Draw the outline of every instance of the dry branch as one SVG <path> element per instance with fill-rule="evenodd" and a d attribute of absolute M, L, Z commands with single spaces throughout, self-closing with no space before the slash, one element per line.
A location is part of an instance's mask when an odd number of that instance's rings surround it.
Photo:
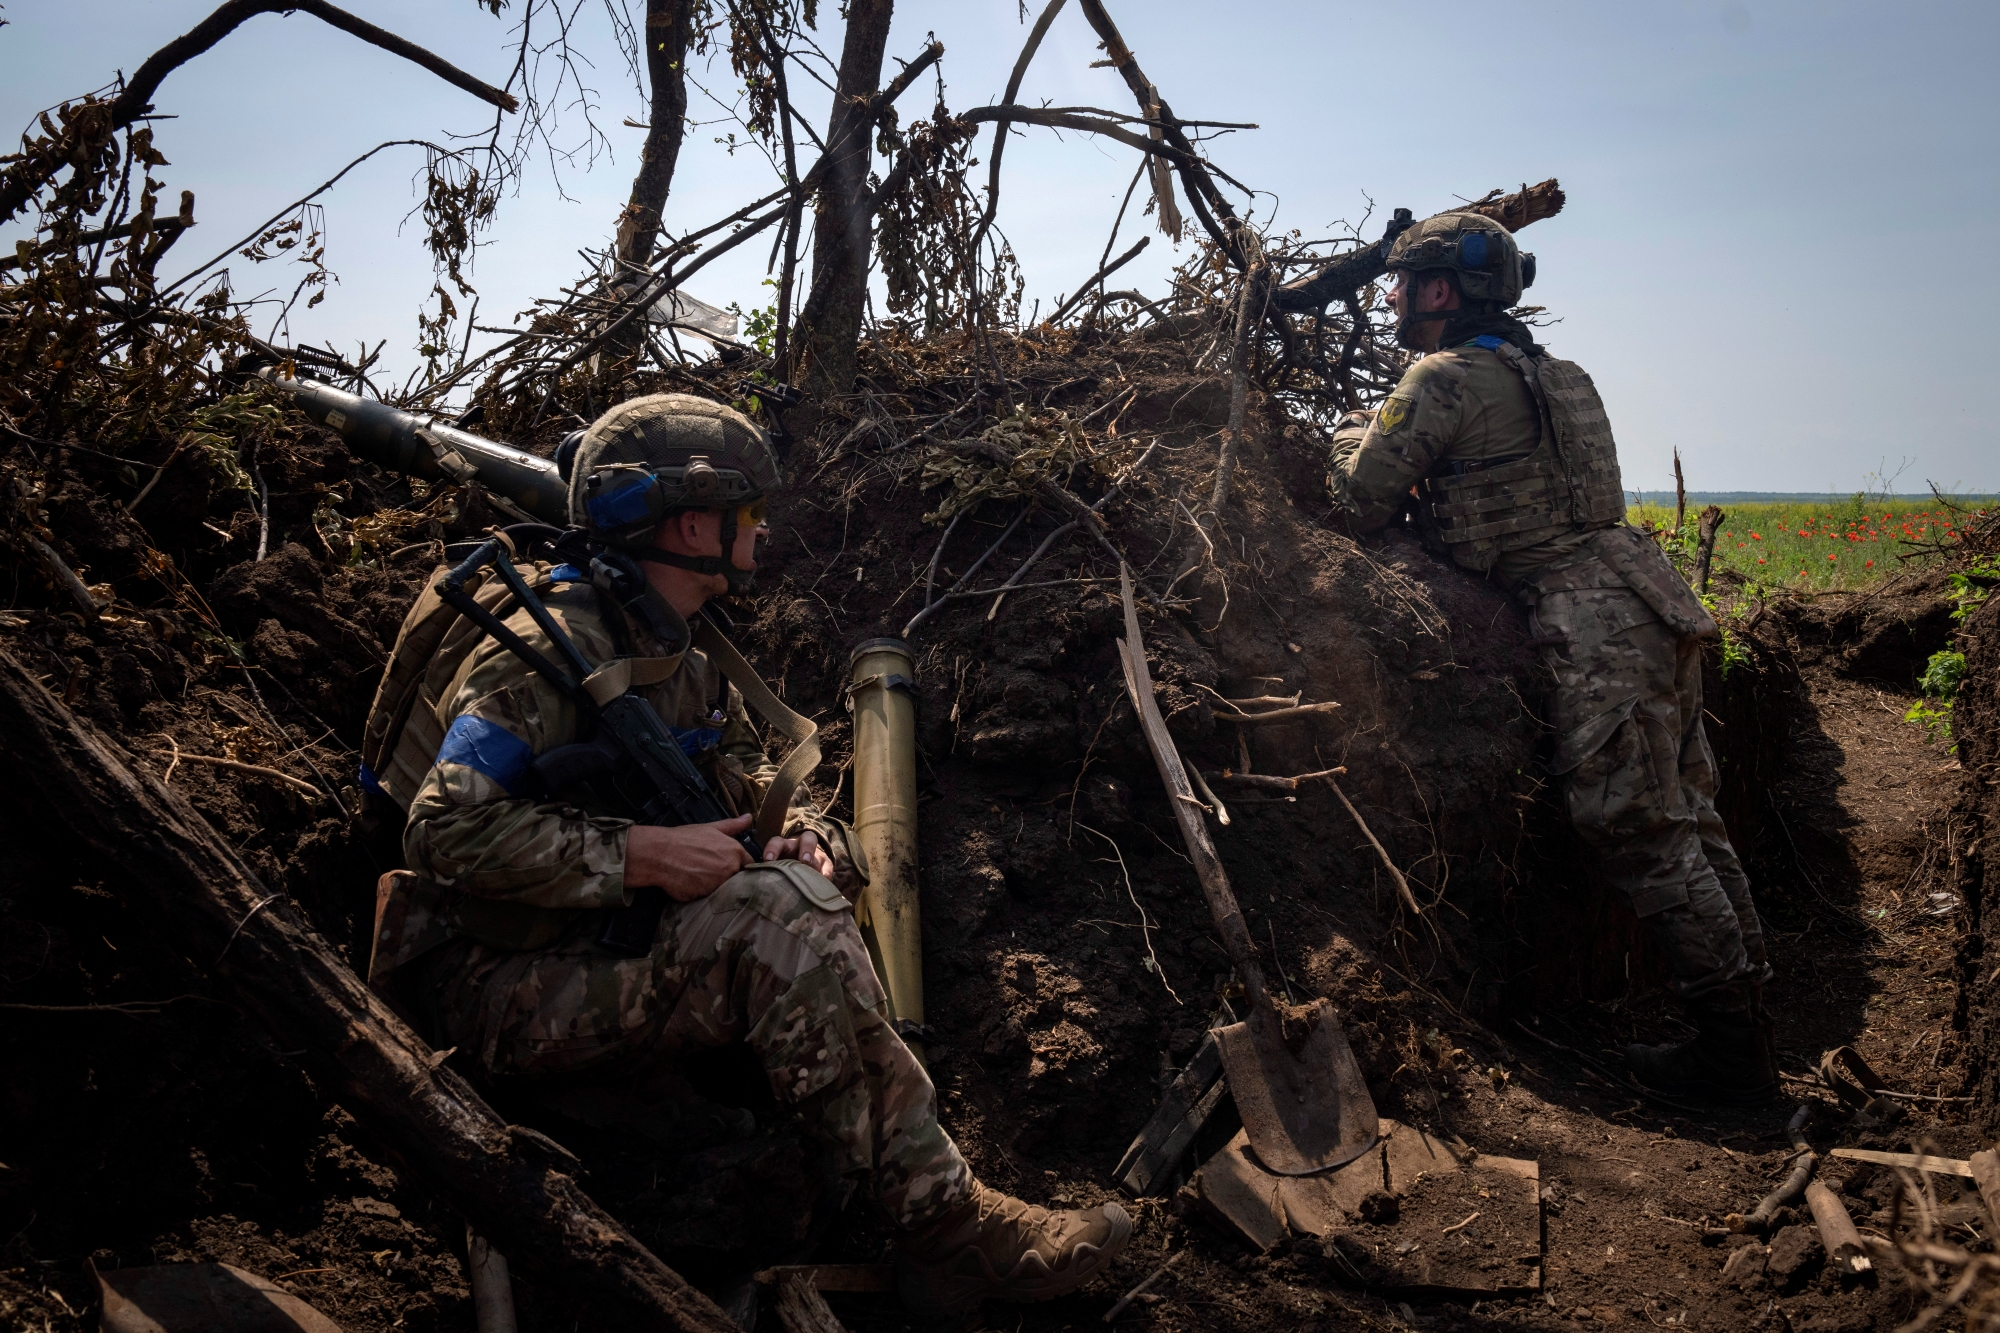
<path fill-rule="evenodd" d="M 0 649 L 0 748 L 37 777 L 35 787 L 77 846 L 100 859 L 190 958 L 219 957 L 214 978 L 241 1008 L 264 1019 L 286 1048 L 308 1050 L 314 1073 L 395 1155 L 524 1271 L 560 1283 L 594 1310 L 600 1326 L 736 1333 L 735 1325 L 577 1187 L 570 1162 L 497 1116 L 464 1079 L 433 1061 L 433 1053 L 363 985 L 295 908 L 275 900 L 240 858 L 180 796 L 135 769 L 120 751 L 56 700 L 13 656 Z"/>
<path fill-rule="evenodd" d="M 1111 65 L 1120 73 L 1134 96 L 1142 115 L 1156 128 L 1160 139 L 1177 152 L 1174 161 L 1193 210 L 1214 243 L 1226 254 L 1242 262 L 1226 228 L 1236 225 L 1237 217 L 1216 186 L 1208 168 L 1174 118 L 1170 108 L 1143 71 L 1100 0 L 1079 0 L 1081 9 L 1099 37 Z M 1162 211 L 1171 206 L 1171 193 L 1162 191 Z"/>
<path fill-rule="evenodd" d="M 1421 910 L 1405 878 L 1358 810 L 1346 796 L 1339 784 L 1329 777 L 1327 782 L 1376 852 L 1381 862 L 1391 877 L 1405 905 L 1413 915 L 1421 915 Z"/>
<path fill-rule="evenodd" d="M 977 256 L 997 213 L 1001 167 L 1008 134 L 1007 121 L 996 123 L 993 142 L 989 154 L 989 172 L 986 204 L 968 253 Z M 1013 69 L 1001 102 L 1009 104 L 1013 103 L 1026 72 L 1049 28 L 1067 0 L 1050 0 L 1033 26 Z"/>
<path fill-rule="evenodd" d="M 192 29 L 152 54 L 138 69 L 115 100 L 81 105 L 55 141 L 30 149 L 0 177 L 0 222 L 10 221 L 63 166 L 91 159 L 118 132 L 152 110 L 151 100 L 166 76 L 179 66 L 209 50 L 249 18 L 264 13 L 302 11 L 417 64 L 458 87 L 508 112 L 518 108 L 514 96 L 483 82 L 423 48 L 321 0 L 229 0 Z"/>
<path fill-rule="evenodd" d="M 1339 256 L 1308 278 L 1283 285 L 1273 293 L 1273 306 L 1281 312 L 1296 313 L 1318 309 L 1347 297 L 1386 274 L 1387 253 L 1397 231 L 1393 223 L 1390 233 L 1379 241 Z M 1447 212 L 1476 212 L 1502 224 L 1512 231 L 1559 213 L 1567 200 L 1555 177 L 1505 196 L 1494 192 L 1479 201 L 1443 211 Z"/>
<path fill-rule="evenodd" d="M 972 108 L 956 116 L 958 120 L 969 123 L 1001 122 L 1033 124 L 1051 128 L 1069 129 L 1103 135 L 1145 153 L 1161 156 L 1178 165 L 1189 159 L 1188 155 L 1169 145 L 1129 130 L 1105 112 L 1093 112 L 1088 109 L 1041 108 L 1018 105 L 996 105 Z"/>
<path fill-rule="evenodd" d="M 1222 442 L 1208 512 L 1203 517 L 1206 524 L 1211 525 L 1219 518 L 1228 496 L 1241 444 L 1247 400 L 1253 331 L 1262 325 L 1270 283 L 1270 269 L 1255 231 L 1245 228 L 1237 235 L 1247 266 L 1242 282 L 1232 353 L 1228 424 Z"/>
<path fill-rule="evenodd" d="M 1052 325 L 1056 324 L 1100 283 L 1143 251 L 1150 242 L 1150 237 L 1142 237 L 1138 242 L 1116 259 L 1105 264 L 1085 282 L 1049 316 L 1046 322 Z"/>

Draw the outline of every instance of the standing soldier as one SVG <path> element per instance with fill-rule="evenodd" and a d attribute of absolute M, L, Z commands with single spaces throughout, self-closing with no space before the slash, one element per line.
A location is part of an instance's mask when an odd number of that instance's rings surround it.
<path fill-rule="evenodd" d="M 907 1304 L 930 1315 L 960 1310 L 985 1297 L 1027 1302 L 1066 1294 L 1105 1266 L 1130 1238 L 1131 1220 L 1119 1206 L 1050 1213 L 980 1185 L 938 1120 L 931 1080 L 894 1030 L 849 902 L 866 875 L 840 822 L 788 802 L 796 782 L 764 755 L 744 706 L 786 713 L 701 612 L 708 598 L 748 586 L 778 470 L 766 437 L 740 413 L 689 395 L 636 398 L 604 414 L 581 439 L 570 469 L 570 520 L 588 536 L 590 557 L 534 572 L 546 608 L 597 672 L 648 699 L 734 817 L 717 823 L 661 827 L 634 821 L 633 809 L 574 779 L 578 708 L 509 647 L 460 620 L 440 637 L 436 599 L 421 600 L 407 621 L 370 726 L 373 790 L 407 807 L 406 872 L 383 877 L 370 981 L 412 1013 L 440 1047 L 457 1046 L 494 1080 L 638 1075 L 704 1048 L 746 1042 L 761 1060 L 774 1095 L 815 1129 L 898 1227 L 899 1288 Z M 545 659 L 558 653 L 527 609 L 503 599 L 489 608 Z M 754 824 L 773 833 L 756 863 L 739 841 Z"/>
<path fill-rule="evenodd" d="M 1550 356 L 1510 314 L 1534 269 L 1506 228 L 1474 212 L 1429 218 L 1397 236 L 1387 259 L 1399 343 L 1423 354 L 1376 412 L 1350 414 L 1335 431 L 1329 487 L 1354 531 L 1377 531 L 1408 512 L 1421 539 L 1468 571 L 1492 578 L 1521 600 L 1556 679 L 1554 772 L 1562 776 L 1570 820 L 1670 962 L 1675 988 L 1694 1018 L 1699 1035 L 1678 1046 L 1627 1047 L 1628 1064 L 1642 1083 L 1659 1090 L 1741 1105 L 1765 1103 L 1778 1095 L 1775 1050 L 1760 988 L 1771 973 L 1749 885 L 1714 805 L 1717 770 L 1702 725 L 1700 642 L 1717 634 L 1713 621 L 1652 540 L 1625 524 L 1622 485 L 1609 419 L 1591 380 L 1579 366 Z"/>

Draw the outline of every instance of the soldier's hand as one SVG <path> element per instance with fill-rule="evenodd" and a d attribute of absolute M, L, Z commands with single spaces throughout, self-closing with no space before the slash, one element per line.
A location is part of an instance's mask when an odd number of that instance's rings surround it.
<path fill-rule="evenodd" d="M 688 902 L 707 896 L 750 861 L 750 855 L 737 838 L 749 829 L 753 816 L 745 815 L 718 822 L 669 827 L 634 824 L 627 833 L 625 880 L 627 887 L 660 887 L 675 901 Z"/>
<path fill-rule="evenodd" d="M 817 834 L 809 829 L 792 838 L 771 838 L 765 849 L 765 860 L 793 859 L 800 861 L 832 881 L 835 869 L 832 860 L 819 843 Z"/>

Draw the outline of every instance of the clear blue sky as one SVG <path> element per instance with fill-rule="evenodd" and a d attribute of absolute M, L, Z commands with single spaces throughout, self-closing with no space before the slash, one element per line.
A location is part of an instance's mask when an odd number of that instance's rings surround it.
<path fill-rule="evenodd" d="M 2000 237 L 1992 83 L 2000 52 L 2000 5 L 1971 3 L 1740 2 L 1343 4 L 1261 0 L 1221 7 L 1192 0 L 1109 0 L 1130 44 L 1180 115 L 1262 124 L 1215 145 L 1218 162 L 1266 195 L 1259 214 L 1314 235 L 1375 205 L 1433 212 L 1461 197 L 1557 175 L 1570 196 L 1566 213 L 1521 233 L 1542 267 L 1532 298 L 1562 318 L 1546 341 L 1593 371 L 1613 416 L 1630 489 L 1671 485 L 1669 450 L 1679 445 L 1694 490 L 1850 491 L 1885 466 L 1901 483 L 2000 491 L 2000 465 L 1979 330 L 1995 309 Z M 170 77 L 158 97 L 169 194 L 192 187 L 200 220 L 164 271 L 206 258 L 380 140 L 478 131 L 488 108 L 424 72 L 303 15 L 265 15 Z M 645 110 L 595 0 L 583 0 L 576 31 L 613 156 L 528 176 L 477 261 L 481 322 L 499 323 L 578 273 L 578 247 L 603 244 L 630 183 Z M 413 364 L 414 310 L 432 281 L 411 209 L 416 149 L 378 156 L 328 196 L 329 260 L 341 283 L 293 332 L 345 346 L 386 337 L 390 361 Z M 0 126 L 25 126 L 36 110 L 128 71 L 212 8 L 208 0 L 6 0 L 0 32 Z M 1031 128 L 1009 146 L 1000 219 L 1044 308 L 1093 269 L 1135 160 L 1123 147 Z M 909 58 L 933 30 L 944 43 L 948 103 L 955 108 L 997 100 L 1025 31 L 1014 0 L 901 0 L 890 53 Z M 497 22 L 469 0 L 347 0 L 346 6 L 496 83 L 506 79 L 515 4 Z M 691 128 L 667 214 L 671 228 L 701 225 L 770 188 L 762 163 L 716 145 L 719 125 Z M 1056 22 L 1021 99 L 1131 109 L 1115 72 L 1090 68 L 1095 38 L 1072 4 Z M 695 280 L 696 296 L 761 305 L 764 248 L 753 243 Z M 1156 290 L 1176 254 L 1160 237 L 1129 273 Z M 235 261 L 238 294 L 291 285 L 282 273 Z M 822 0 L 822 46 L 839 50 L 837 4 Z M 906 115 L 929 110 L 928 85 L 904 97 Z M 696 75 L 727 95 L 726 63 Z"/>

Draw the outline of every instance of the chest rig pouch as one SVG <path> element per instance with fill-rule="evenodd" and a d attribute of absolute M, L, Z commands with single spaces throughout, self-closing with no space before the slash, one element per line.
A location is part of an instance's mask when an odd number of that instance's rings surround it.
<path fill-rule="evenodd" d="M 1541 422 L 1540 438 L 1527 456 L 1501 463 L 1460 466 L 1419 483 L 1415 520 L 1425 541 L 1445 549 L 1459 566 L 1485 574 L 1503 554 L 1533 546 L 1565 533 L 1611 526 L 1624 517 L 1624 494 L 1609 418 L 1588 374 L 1574 363 L 1544 356 L 1532 358 L 1498 337 L 1483 335 L 1472 343 L 1493 352 L 1522 378 L 1536 404 Z"/>

